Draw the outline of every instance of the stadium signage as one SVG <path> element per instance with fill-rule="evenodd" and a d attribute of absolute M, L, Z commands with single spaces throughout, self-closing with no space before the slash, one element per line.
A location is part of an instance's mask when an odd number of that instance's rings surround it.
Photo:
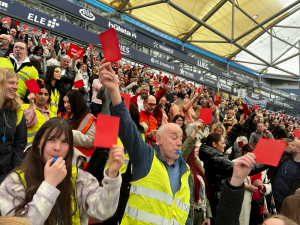
<path fill-rule="evenodd" d="M 127 30 L 126 28 L 123 28 L 119 25 L 110 21 L 108 22 L 108 26 L 109 28 L 113 28 L 117 31 L 121 33 L 136 39 L 137 37 L 135 32 Z"/>
<path fill-rule="evenodd" d="M 84 17 L 86 19 L 93 21 L 95 20 L 95 17 L 91 11 L 86 9 L 80 9 L 79 12 L 83 18 Z"/>

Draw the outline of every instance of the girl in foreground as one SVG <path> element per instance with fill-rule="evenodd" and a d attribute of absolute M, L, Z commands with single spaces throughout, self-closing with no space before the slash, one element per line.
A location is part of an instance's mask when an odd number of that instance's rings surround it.
<path fill-rule="evenodd" d="M 38 131 L 34 139 L 31 150 L 26 156 L 21 165 L 13 170 L 2 183 L 0 187 L 0 208 L 2 216 L 7 215 L 18 217 L 24 217 L 34 225 L 54 225 L 59 224 L 70 225 L 76 224 L 88 225 L 88 215 L 102 221 L 112 216 L 116 210 L 119 198 L 121 182 L 121 178 L 119 170 L 124 162 L 124 151 L 122 147 L 115 145 L 113 146 L 109 160 L 109 166 L 104 172 L 103 187 L 100 187 L 98 181 L 90 174 L 72 166 L 73 148 L 73 139 L 72 130 L 69 124 L 65 119 L 57 117 L 49 120 Z"/>

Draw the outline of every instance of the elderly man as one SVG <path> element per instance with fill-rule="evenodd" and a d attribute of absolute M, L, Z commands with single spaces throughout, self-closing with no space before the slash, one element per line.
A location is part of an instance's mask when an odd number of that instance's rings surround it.
<path fill-rule="evenodd" d="M 25 84 L 25 81 L 32 79 L 36 79 L 35 80 L 39 79 L 38 72 L 32 65 L 29 60 L 27 56 L 28 52 L 28 48 L 27 44 L 23 41 L 21 40 L 17 40 L 14 45 L 13 52 L 7 57 L 0 58 L 0 67 L 12 68 L 17 73 L 19 78 L 18 91 L 17 91 L 21 98 L 24 100 L 25 95 L 27 90 L 27 88 Z"/>
<path fill-rule="evenodd" d="M 2 34 L 0 36 L 0 57 L 5 57 L 9 55 L 10 53 L 14 53 L 13 52 L 10 48 L 9 43 L 10 45 L 10 37 L 8 35 Z"/>
<path fill-rule="evenodd" d="M 119 136 L 125 148 L 128 151 L 133 168 L 132 173 L 132 185 L 130 191 L 130 195 L 122 221 L 121 225 L 134 224 L 190 224 L 189 214 L 192 189 L 191 176 L 187 165 L 181 156 L 176 152 L 181 149 L 183 132 L 179 126 L 172 123 L 161 126 L 156 134 L 157 144 L 154 148 L 144 142 L 136 126 L 132 120 L 129 114 L 125 104 L 120 95 L 117 79 L 111 67 L 110 63 L 105 63 L 105 59 L 101 62 L 100 71 L 100 82 L 109 90 L 112 100 L 111 113 L 115 116 L 120 117 Z"/>
<path fill-rule="evenodd" d="M 274 138 L 271 132 L 270 132 L 266 129 L 265 128 L 264 123 L 262 122 L 258 122 L 257 125 L 257 130 L 251 134 L 249 141 L 249 143 L 253 143 L 255 145 L 258 143 L 259 139 L 265 137 L 263 138 L 267 138 L 274 139 Z"/>
<path fill-rule="evenodd" d="M 60 57 L 61 69 L 61 78 L 65 86 L 66 91 L 67 90 L 69 90 L 72 88 L 73 84 L 76 74 L 75 70 L 71 68 L 70 67 L 70 63 L 71 59 L 68 55 L 64 55 Z M 72 66 L 76 65 L 75 64 L 73 59 L 73 61 Z M 75 59 L 76 59 L 75 55 L 74 58 Z"/>
<path fill-rule="evenodd" d="M 278 139 L 287 138 L 287 134 L 281 127 L 280 129 L 279 122 L 276 118 L 273 122 L 273 129 L 271 131 L 272 134 L 275 139 Z"/>

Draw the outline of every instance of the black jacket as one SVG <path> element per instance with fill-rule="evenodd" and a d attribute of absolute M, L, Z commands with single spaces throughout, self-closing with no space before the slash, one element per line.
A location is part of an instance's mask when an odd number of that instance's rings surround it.
<path fill-rule="evenodd" d="M 7 126 L 5 135 L 6 139 L 5 143 L 3 143 L 2 138 L 4 136 L 3 129 L 0 129 L 0 172 L 8 172 L 15 167 L 20 165 L 26 154 L 23 152 L 27 143 L 27 129 L 26 122 L 24 114 L 21 121 L 16 127 L 17 117 L 16 111 L 9 111 L 9 113 L 5 110 L 6 117 L 8 118 L 8 124 L 10 127 Z M 3 109 L 0 112 L 0 127 L 2 128 L 6 125 L 3 125 Z"/>
<path fill-rule="evenodd" d="M 229 180 L 226 180 L 223 185 L 222 187 L 222 191 L 218 207 L 216 219 L 216 225 L 239 225 L 239 216 L 241 211 L 242 205 L 244 199 L 244 195 L 245 191 L 244 184 L 238 187 L 232 186 L 229 182 Z"/>
<path fill-rule="evenodd" d="M 233 172 L 234 162 L 231 161 L 225 158 L 224 154 L 216 149 L 212 147 L 202 144 L 200 148 L 199 154 L 199 158 L 204 162 L 205 175 L 208 183 L 210 196 L 211 196 L 210 201 L 213 216 L 215 217 L 216 208 L 220 197 L 222 181 L 225 179 L 230 178 Z M 225 145 L 226 143 L 225 151 L 233 145 L 243 127 L 239 124 L 235 124 L 232 129 L 225 138 Z M 261 164 L 255 164 L 252 168 L 250 175 L 253 175 L 267 169 L 269 166 Z"/>
<path fill-rule="evenodd" d="M 275 184 L 274 183 L 274 179 L 277 172 L 280 168 L 288 159 L 292 157 L 292 155 L 287 152 L 284 152 L 277 167 L 270 167 L 268 171 L 267 170 L 267 175 L 268 177 L 271 181 L 272 185 L 277 185 Z M 292 187 L 290 191 L 291 196 L 293 194 L 294 194 L 297 189 L 300 188 L 300 171 L 299 168 L 294 179 Z"/>
<path fill-rule="evenodd" d="M 287 138 L 287 134 L 284 129 L 280 128 L 279 125 L 278 126 L 273 128 L 271 131 L 272 134 L 275 139 L 278 139 Z"/>
<path fill-rule="evenodd" d="M 61 78 L 64 84 L 65 89 L 68 91 L 72 88 L 76 74 L 77 73 L 69 68 L 67 68 L 65 74 L 61 76 Z"/>

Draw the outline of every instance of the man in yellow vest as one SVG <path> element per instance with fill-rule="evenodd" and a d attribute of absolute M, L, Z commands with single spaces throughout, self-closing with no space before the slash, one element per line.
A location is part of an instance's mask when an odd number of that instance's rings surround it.
<path fill-rule="evenodd" d="M 0 58 L 0 67 L 4 67 L 13 69 L 18 75 L 19 78 L 18 91 L 17 91 L 21 98 L 24 99 L 27 89 L 26 84 L 25 86 L 25 81 L 32 79 L 36 79 L 35 80 L 39 79 L 38 72 L 32 65 L 30 62 L 29 58 L 27 56 L 28 52 L 28 48 L 27 44 L 23 41 L 21 40 L 17 40 L 14 45 L 13 52 L 9 56 Z"/>
<path fill-rule="evenodd" d="M 156 136 L 157 144 L 154 148 L 144 142 L 135 124 L 131 119 L 125 104 L 120 95 L 118 81 L 109 63 L 104 59 L 101 63 L 99 70 L 100 72 L 100 81 L 109 91 L 112 99 L 111 114 L 114 116 L 120 117 L 119 136 L 124 146 L 127 150 L 133 167 L 132 172 L 132 181 L 130 191 L 130 195 L 121 224 L 121 225 L 134 224 L 189 224 L 190 220 L 189 215 L 192 190 L 192 182 L 189 167 L 180 155 L 180 151 L 182 144 L 182 139 L 183 133 L 181 129 L 178 125 L 172 123 L 161 126 L 157 131 Z"/>

